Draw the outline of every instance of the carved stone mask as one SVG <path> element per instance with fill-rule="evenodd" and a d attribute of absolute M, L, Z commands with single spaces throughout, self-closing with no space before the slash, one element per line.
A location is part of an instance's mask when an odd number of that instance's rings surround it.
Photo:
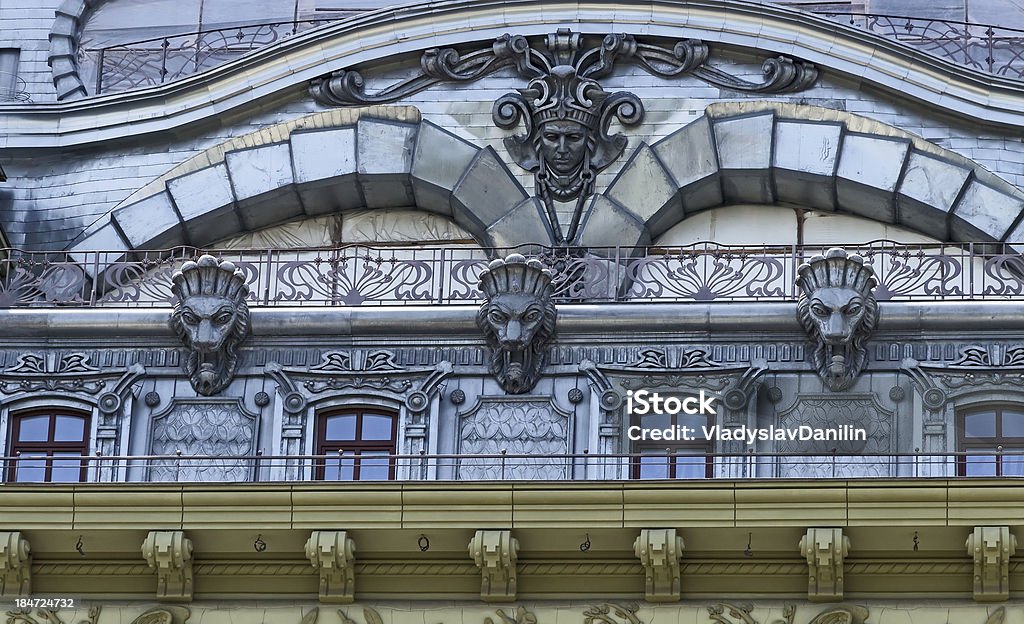
<path fill-rule="evenodd" d="M 250 333 L 249 310 L 245 300 L 249 291 L 241 272 L 230 262 L 220 262 L 212 256 L 204 255 L 195 262 L 187 262 L 172 277 L 172 291 L 178 300 L 171 314 L 170 326 L 188 351 L 184 366 L 193 387 L 199 394 L 207 396 L 217 394 L 230 384 L 237 365 L 239 345 Z"/>
<path fill-rule="evenodd" d="M 551 273 L 538 260 L 528 260 L 520 254 L 512 254 L 506 258 L 492 261 L 480 278 L 480 289 L 488 299 L 478 310 L 477 323 L 483 332 L 491 350 L 490 371 L 508 393 L 517 394 L 528 392 L 535 386 L 543 369 L 547 347 L 554 335 L 557 312 L 553 300 Z"/>
<path fill-rule="evenodd" d="M 797 284 L 800 290 L 798 305 L 798 317 L 804 329 L 815 345 L 813 360 L 818 373 L 825 385 L 833 391 L 846 390 L 852 386 L 867 362 L 867 351 L 864 345 L 877 325 L 877 303 L 873 290 L 878 284 L 873 272 L 860 256 L 847 254 L 845 250 L 832 248 L 823 256 L 816 256 L 798 268 Z"/>
<path fill-rule="evenodd" d="M 579 171 L 587 155 L 588 129 L 581 124 L 571 121 L 552 121 L 545 124 L 541 129 L 539 135 L 540 145 L 538 149 L 547 168 L 560 176 L 571 175 Z"/>

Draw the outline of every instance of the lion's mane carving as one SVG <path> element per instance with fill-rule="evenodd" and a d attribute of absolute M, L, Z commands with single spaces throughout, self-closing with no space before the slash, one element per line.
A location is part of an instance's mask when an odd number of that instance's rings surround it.
<path fill-rule="evenodd" d="M 249 291 L 242 274 L 232 262 L 221 262 L 209 255 L 204 255 L 195 262 L 187 262 L 172 277 L 172 291 L 178 300 L 170 316 L 170 327 L 188 351 L 184 364 L 184 369 L 197 393 L 207 396 L 219 393 L 232 381 L 238 361 L 238 349 L 250 332 L 250 317 L 246 301 Z"/>
<path fill-rule="evenodd" d="M 816 369 L 825 386 L 834 391 L 846 390 L 852 386 L 867 363 L 867 351 L 864 345 L 876 327 L 878 319 L 878 306 L 873 290 L 878 284 L 873 271 L 859 255 L 848 255 L 844 249 L 832 248 L 823 256 L 816 256 L 798 268 L 797 285 L 800 289 L 797 309 L 799 321 L 814 344 L 813 361 Z"/>
<path fill-rule="evenodd" d="M 520 254 L 512 254 L 506 258 L 492 261 L 480 277 L 479 288 L 488 298 L 477 313 L 477 325 L 483 331 L 491 351 L 490 370 L 506 392 L 513 394 L 527 393 L 536 385 L 544 366 L 547 348 L 554 335 L 557 311 L 553 301 L 553 289 L 551 283 L 551 272 L 535 259 L 528 260 Z"/>

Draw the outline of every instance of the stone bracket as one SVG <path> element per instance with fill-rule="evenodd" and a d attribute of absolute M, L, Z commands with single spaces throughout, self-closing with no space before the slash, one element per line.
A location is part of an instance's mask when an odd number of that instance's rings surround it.
<path fill-rule="evenodd" d="M 799 544 L 801 554 L 806 557 L 809 569 L 808 588 L 808 600 L 812 602 L 833 602 L 842 600 L 844 591 L 844 558 L 848 555 L 850 546 L 849 538 L 844 536 L 842 528 L 809 528 Z"/>
<path fill-rule="evenodd" d="M 481 599 L 486 602 L 510 602 L 516 600 L 517 586 L 516 565 L 519 547 L 518 540 L 512 537 L 510 530 L 477 530 L 469 545 L 469 553 L 481 572 Z"/>
<path fill-rule="evenodd" d="M 345 531 L 313 531 L 305 546 L 307 557 L 314 568 L 318 570 L 320 578 L 319 587 L 319 600 L 324 603 L 345 604 L 354 602 L 355 575 L 354 571 L 355 551 L 355 544 Z"/>
<path fill-rule="evenodd" d="M 634 550 L 644 568 L 646 580 L 645 587 L 645 597 L 648 602 L 679 602 L 681 593 L 681 581 L 680 560 L 684 547 L 683 540 L 674 529 L 643 529 L 634 543 Z"/>
<path fill-rule="evenodd" d="M 21 532 L 0 532 L 0 598 L 9 598 L 21 596 L 29 596 L 31 592 L 31 565 L 32 561 L 30 543 L 23 537 Z"/>
<path fill-rule="evenodd" d="M 974 560 L 973 585 L 973 597 L 976 602 L 994 602 L 1009 600 L 1009 562 L 1016 550 L 1016 539 L 1007 526 L 989 526 L 987 527 L 976 527 L 966 542 L 967 553 Z"/>
<path fill-rule="evenodd" d="M 193 548 L 191 540 L 186 537 L 184 531 L 150 531 L 142 546 L 142 553 L 148 565 L 156 571 L 157 577 L 156 599 L 164 601 L 191 601 L 193 596 Z"/>

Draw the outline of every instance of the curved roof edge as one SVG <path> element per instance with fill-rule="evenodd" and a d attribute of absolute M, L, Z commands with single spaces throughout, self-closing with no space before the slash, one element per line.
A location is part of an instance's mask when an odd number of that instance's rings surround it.
<path fill-rule="evenodd" d="M 579 2 L 540 0 L 441 0 L 378 11 L 313 30 L 203 73 L 157 87 L 55 104 L 4 107 L 0 113 L 7 131 L 0 139 L 1 148 L 34 148 L 78 145 L 174 129 L 268 97 L 304 89 L 309 81 L 332 71 L 424 49 L 492 39 L 510 31 L 526 35 L 545 35 L 555 27 L 569 27 L 584 33 L 630 32 L 637 35 L 699 38 L 710 44 L 727 45 L 789 55 L 817 64 L 822 70 L 872 85 L 931 109 L 983 125 L 1024 128 L 1024 83 L 973 71 L 877 35 L 798 10 L 741 0 L 666 0 L 629 4 L 599 0 Z"/>

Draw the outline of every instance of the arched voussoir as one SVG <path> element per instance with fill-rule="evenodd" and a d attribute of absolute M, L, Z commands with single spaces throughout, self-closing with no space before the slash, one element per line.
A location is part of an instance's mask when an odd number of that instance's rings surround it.
<path fill-rule="evenodd" d="M 55 18 L 48 37 L 50 46 L 47 59 L 52 71 L 52 77 L 58 101 L 70 101 L 88 96 L 87 90 L 79 74 L 77 55 L 78 51 L 78 37 L 82 22 L 97 0 L 66 0 L 55 10 Z"/>
<path fill-rule="evenodd" d="M 302 217 L 313 217 L 356 208 L 411 208 L 429 211 L 451 218 L 485 246 L 552 242 L 538 207 L 491 148 L 482 149 L 429 122 L 421 121 L 417 110 L 406 107 L 372 107 L 361 111 L 326 111 L 238 137 L 190 158 L 128 198 L 83 234 L 69 249 L 74 254 L 97 250 L 130 251 L 188 245 L 203 246 L 228 237 Z"/>
<path fill-rule="evenodd" d="M 732 204 L 793 204 L 824 211 L 836 211 L 893 224 L 948 242 L 1024 241 L 1024 193 L 971 160 L 894 127 L 848 113 L 812 106 L 768 102 L 714 103 L 702 117 L 652 145 L 641 144 L 602 197 L 592 203 L 581 236 L 587 245 L 633 245 L 655 238 L 688 216 L 709 209 Z M 631 228 L 607 227 L 611 223 L 631 224 Z"/>

